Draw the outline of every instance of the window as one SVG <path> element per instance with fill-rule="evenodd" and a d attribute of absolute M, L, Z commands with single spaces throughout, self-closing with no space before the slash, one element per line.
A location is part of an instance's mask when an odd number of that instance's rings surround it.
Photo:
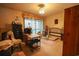
<path fill-rule="evenodd" d="M 25 28 L 26 28 L 30 26 L 32 29 L 32 34 L 36 34 L 36 33 L 44 31 L 43 30 L 43 20 L 39 20 L 29 19 L 25 18 L 24 20 L 24 24 Z"/>

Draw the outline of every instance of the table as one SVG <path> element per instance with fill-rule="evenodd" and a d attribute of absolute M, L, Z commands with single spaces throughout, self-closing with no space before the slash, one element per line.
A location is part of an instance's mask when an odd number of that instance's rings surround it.
<path fill-rule="evenodd" d="M 32 35 L 26 34 L 24 36 L 24 41 L 27 46 L 29 42 L 32 42 L 32 44 L 37 43 L 37 45 L 39 41 L 40 43 L 41 35 L 35 34 L 30 34 Z"/>
<path fill-rule="evenodd" d="M 37 34 L 30 34 L 32 35 L 25 34 L 25 36 L 28 36 L 28 40 L 32 39 L 33 38 L 41 38 L 41 36 Z"/>

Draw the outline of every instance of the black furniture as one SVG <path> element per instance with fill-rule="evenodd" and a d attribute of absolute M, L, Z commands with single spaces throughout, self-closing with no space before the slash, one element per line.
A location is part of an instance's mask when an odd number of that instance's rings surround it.
<path fill-rule="evenodd" d="M 7 32 L 3 32 L 1 35 L 1 41 L 4 40 L 8 39 L 7 38 Z"/>
<path fill-rule="evenodd" d="M 23 40 L 23 37 L 22 26 L 21 24 L 12 23 L 12 29 L 15 39 L 19 39 Z"/>
<path fill-rule="evenodd" d="M 32 30 L 31 32 L 32 28 L 25 28 L 24 31 L 25 34 L 31 34 L 32 32 Z"/>

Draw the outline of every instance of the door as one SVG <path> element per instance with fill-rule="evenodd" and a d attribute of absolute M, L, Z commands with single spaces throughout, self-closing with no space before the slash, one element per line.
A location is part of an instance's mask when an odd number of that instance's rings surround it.
<path fill-rule="evenodd" d="M 78 48 L 79 38 L 78 40 L 79 34 L 79 29 L 78 31 L 79 25 L 78 21 L 79 23 L 79 16 L 78 18 L 79 14 L 79 11 L 78 13 L 79 8 L 79 4 L 78 6 L 76 6 L 69 8 L 65 9 L 64 18 L 65 22 L 64 20 L 64 33 L 63 46 L 63 55 L 66 56 L 70 56 L 77 55 L 78 50 L 77 46 Z"/>

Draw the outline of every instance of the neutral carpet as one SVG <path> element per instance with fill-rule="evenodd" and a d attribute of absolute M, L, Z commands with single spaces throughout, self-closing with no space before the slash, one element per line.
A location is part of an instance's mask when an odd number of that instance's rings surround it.
<path fill-rule="evenodd" d="M 30 47 L 25 46 L 27 45 L 22 45 L 22 49 L 25 55 L 28 56 L 62 56 L 62 51 L 63 45 L 63 41 L 62 41 L 59 39 L 55 41 L 53 41 L 45 39 L 41 39 L 41 46 L 39 50 L 39 48 L 34 50 L 34 52 L 31 52 L 29 48 Z"/>

